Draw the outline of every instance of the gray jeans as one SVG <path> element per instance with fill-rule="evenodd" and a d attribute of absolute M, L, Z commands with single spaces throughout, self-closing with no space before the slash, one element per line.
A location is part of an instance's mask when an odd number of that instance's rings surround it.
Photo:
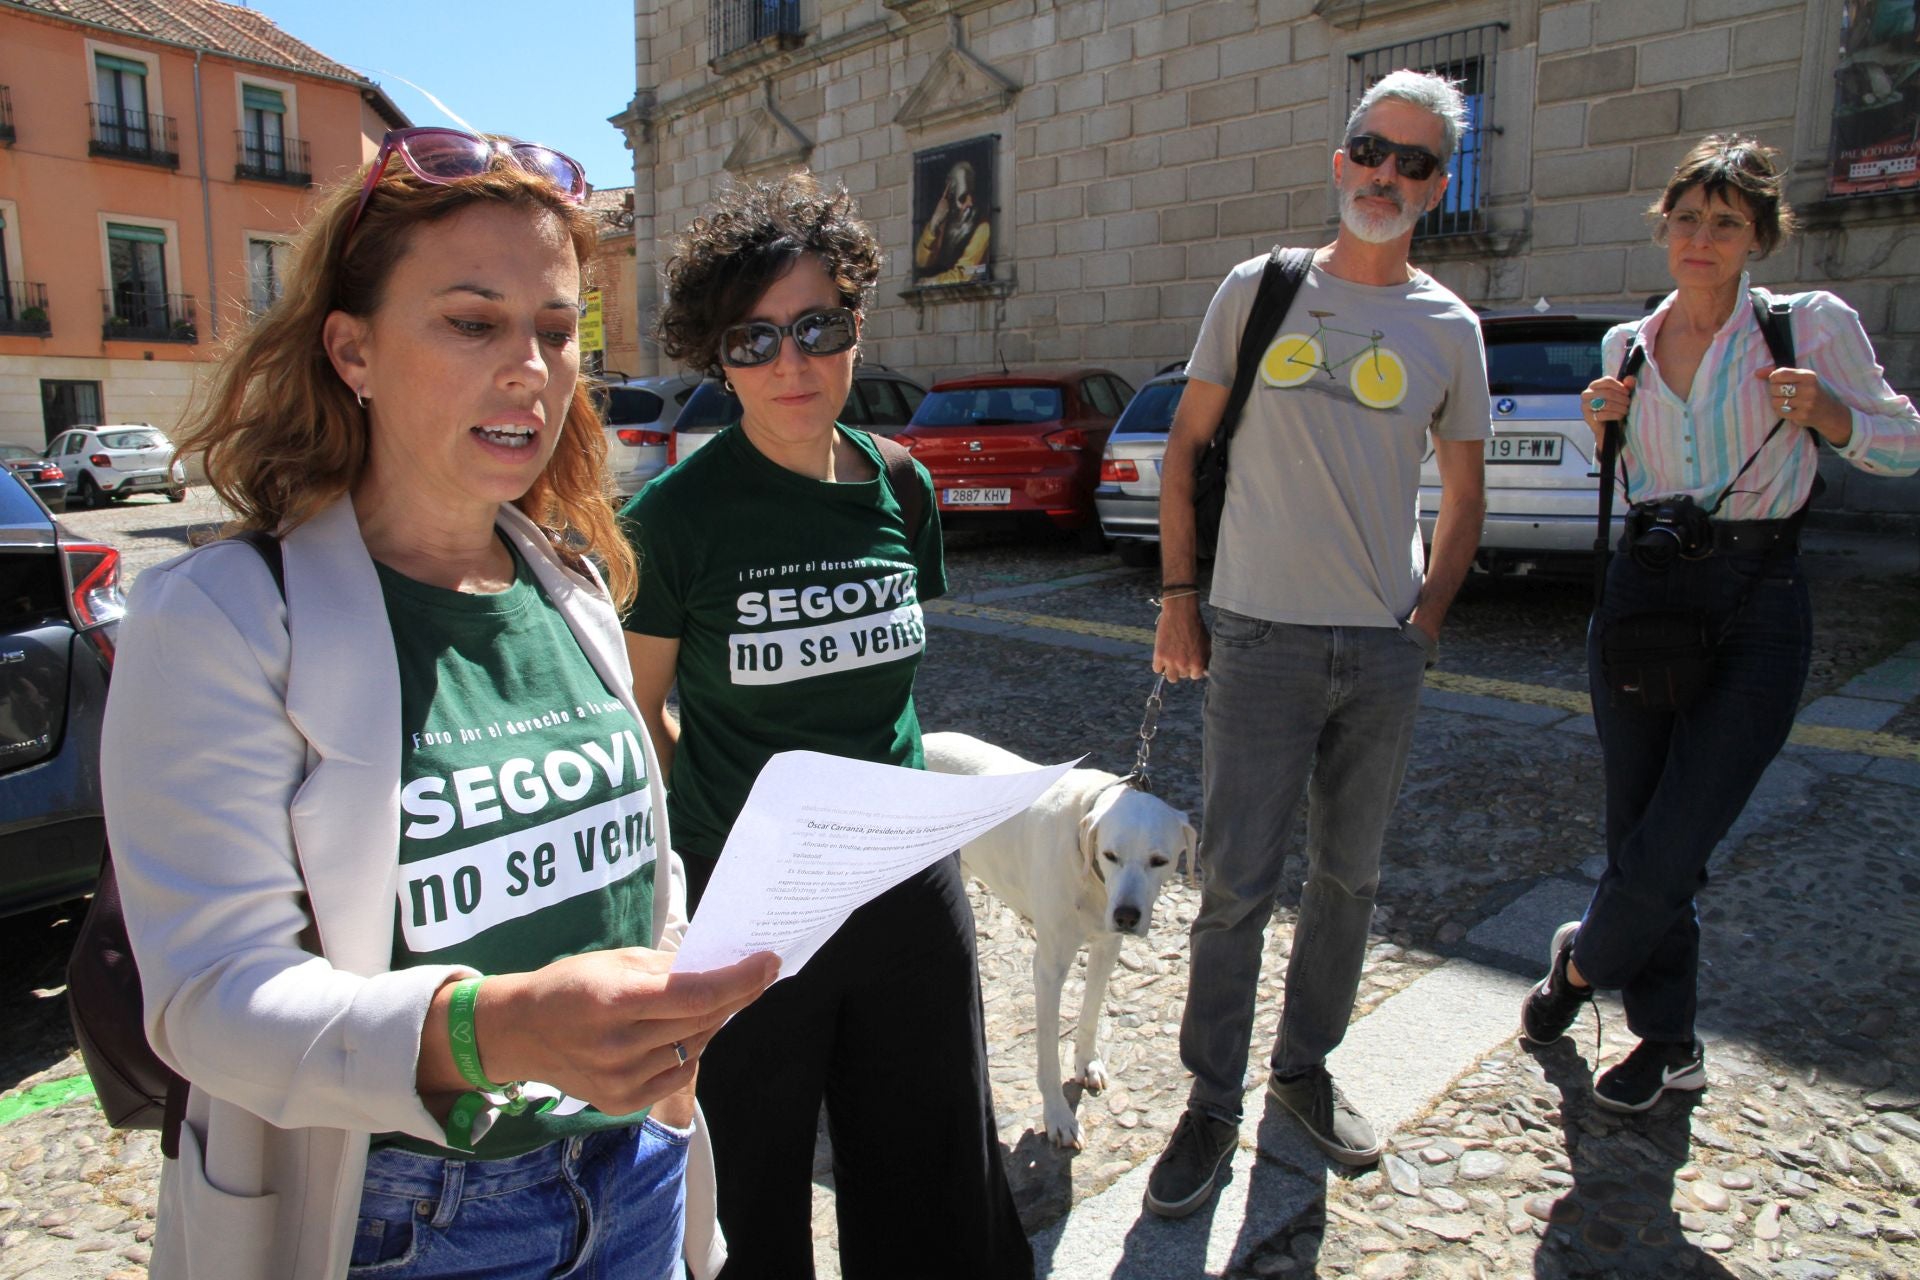
<path fill-rule="evenodd" d="M 1280 1034 L 1271 1061 L 1275 1069 L 1290 1070 L 1318 1065 L 1343 1038 L 1356 994 L 1379 877 L 1379 855 L 1388 819 L 1402 782 L 1428 650 L 1424 635 L 1413 628 L 1301 626 L 1269 622 L 1219 610 L 1215 620 L 1204 711 L 1204 888 L 1200 911 L 1192 927 L 1189 989 L 1181 1033 L 1181 1061 L 1195 1075 L 1189 1105 L 1233 1121 L 1240 1117 L 1264 941 L 1303 790 L 1308 798 L 1307 874 L 1288 969 Z"/>

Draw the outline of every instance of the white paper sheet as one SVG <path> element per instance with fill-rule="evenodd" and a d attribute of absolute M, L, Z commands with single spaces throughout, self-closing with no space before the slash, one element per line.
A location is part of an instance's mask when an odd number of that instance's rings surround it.
<path fill-rule="evenodd" d="M 774 951 L 782 958 L 782 978 L 797 973 L 855 909 L 1026 808 L 1079 761 L 1013 774 L 978 776 L 942 774 L 847 759 L 815 752 L 797 751 L 776 754 L 761 771 L 733 828 L 675 960 L 676 970 L 698 972 L 726 965 L 760 951 Z"/>

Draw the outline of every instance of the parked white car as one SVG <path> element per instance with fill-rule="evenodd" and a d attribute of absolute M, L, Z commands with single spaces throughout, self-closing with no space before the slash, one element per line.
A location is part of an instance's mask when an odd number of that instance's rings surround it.
<path fill-rule="evenodd" d="M 176 457 L 176 448 L 164 432 L 148 424 L 120 424 L 72 428 L 58 435 L 44 453 L 66 473 L 69 502 L 91 510 L 137 493 L 164 493 L 171 502 L 182 502 L 186 495 L 185 467 Z"/>
<path fill-rule="evenodd" d="M 608 446 L 607 467 L 618 498 L 625 499 L 637 492 L 667 466 L 670 440 L 676 421 L 701 379 L 687 372 L 634 378 L 609 384 L 598 390 Z"/>

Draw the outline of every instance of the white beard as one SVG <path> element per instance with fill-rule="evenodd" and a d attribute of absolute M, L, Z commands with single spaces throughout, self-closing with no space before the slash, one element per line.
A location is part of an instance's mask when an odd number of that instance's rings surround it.
<path fill-rule="evenodd" d="M 1372 244 L 1389 243 L 1407 234 L 1426 212 L 1417 206 L 1411 207 L 1402 202 L 1402 197 L 1390 187 L 1373 186 L 1340 193 L 1340 209 L 1341 221 L 1345 228 L 1359 239 Z M 1376 215 L 1358 206 L 1357 201 L 1361 196 L 1380 196 L 1401 204 L 1399 212 L 1389 215 Z"/>

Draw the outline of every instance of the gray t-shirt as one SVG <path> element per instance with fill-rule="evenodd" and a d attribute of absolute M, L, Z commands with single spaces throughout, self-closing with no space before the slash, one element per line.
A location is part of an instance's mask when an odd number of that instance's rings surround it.
<path fill-rule="evenodd" d="M 1265 620 L 1306 625 L 1396 626 L 1413 611 L 1423 578 L 1424 556 L 1417 520 L 1419 478 L 1429 432 L 1443 440 L 1483 439 L 1491 434 L 1488 389 L 1479 323 L 1468 305 L 1423 272 L 1406 284 L 1365 287 L 1313 268 L 1265 355 L 1233 442 L 1225 509 L 1211 592 L 1213 605 Z M 1239 343 L 1266 258 L 1241 263 L 1226 278 L 1209 307 L 1187 370 L 1190 377 L 1228 388 L 1233 383 Z"/>

